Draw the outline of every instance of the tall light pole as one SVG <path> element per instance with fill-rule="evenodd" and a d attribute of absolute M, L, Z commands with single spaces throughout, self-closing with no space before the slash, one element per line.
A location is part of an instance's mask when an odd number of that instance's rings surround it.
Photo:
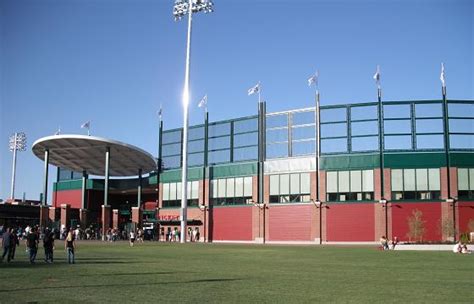
<path fill-rule="evenodd" d="M 26 149 L 26 134 L 22 132 L 15 132 L 9 139 L 9 148 L 11 152 L 13 152 L 12 178 L 11 183 L 11 198 L 12 202 L 15 198 L 14 192 L 15 188 L 15 184 L 16 166 L 17 151 L 25 151 Z"/>
<path fill-rule="evenodd" d="M 190 92 L 189 93 L 190 64 L 191 36 L 192 28 L 192 13 L 202 12 L 207 13 L 213 12 L 213 2 L 210 0 L 176 0 L 173 9 L 173 14 L 176 22 L 188 14 L 187 42 L 186 55 L 185 78 L 182 98 L 184 111 L 182 155 L 182 182 L 181 217 L 181 227 L 180 242 L 185 244 L 187 233 L 186 229 L 187 219 L 187 142 L 189 118 L 188 119 Z"/>

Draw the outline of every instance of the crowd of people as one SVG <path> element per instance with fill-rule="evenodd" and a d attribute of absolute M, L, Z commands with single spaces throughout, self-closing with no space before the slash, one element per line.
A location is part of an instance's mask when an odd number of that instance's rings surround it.
<path fill-rule="evenodd" d="M 386 236 L 382 236 L 380 239 L 380 243 L 382 247 L 382 250 L 394 250 L 397 245 L 399 242 L 398 237 L 395 236 L 392 240 L 388 240 Z"/>
<path fill-rule="evenodd" d="M 454 245 L 453 250 L 454 253 L 466 254 L 470 254 L 473 253 L 469 250 L 468 249 L 466 244 L 464 244 L 460 241 Z"/>
<path fill-rule="evenodd" d="M 1 260 L 3 262 L 6 258 L 8 263 L 15 259 L 16 250 L 20 245 L 20 241 L 24 241 L 26 250 L 30 264 L 35 264 L 39 246 L 39 243 L 42 242 L 44 251 L 44 261 L 49 264 L 54 262 L 55 239 L 57 239 L 55 230 L 47 227 L 41 230 L 38 226 L 28 226 L 24 229 L 7 228 L 3 231 L 2 238 L 2 244 L 3 252 Z M 73 229 L 70 229 L 65 232 L 64 243 L 68 256 L 69 263 L 74 263 L 74 252 L 76 247 L 75 240 L 75 234 Z"/>

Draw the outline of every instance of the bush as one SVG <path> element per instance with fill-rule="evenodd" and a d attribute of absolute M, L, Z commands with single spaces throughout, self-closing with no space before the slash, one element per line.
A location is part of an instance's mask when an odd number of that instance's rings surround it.
<path fill-rule="evenodd" d="M 407 238 L 408 236 L 410 243 L 412 239 L 415 241 L 421 242 L 425 233 L 426 229 L 425 228 L 425 222 L 427 222 L 422 219 L 423 214 L 420 210 L 417 209 L 413 210 L 412 215 L 407 218 L 408 225 L 408 229 Z"/>

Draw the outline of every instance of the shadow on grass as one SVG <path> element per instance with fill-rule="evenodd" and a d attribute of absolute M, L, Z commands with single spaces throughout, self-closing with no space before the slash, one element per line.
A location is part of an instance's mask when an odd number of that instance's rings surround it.
<path fill-rule="evenodd" d="M 6 290 L 0 289 L 0 294 L 3 293 L 13 292 L 20 291 L 22 292 L 36 290 L 48 290 L 72 288 L 93 288 L 112 287 L 116 287 L 149 286 L 167 285 L 178 284 L 191 284 L 196 283 L 219 282 L 223 282 L 240 281 L 244 279 L 220 278 L 215 278 L 213 279 L 204 279 L 184 281 L 172 281 L 168 282 L 148 283 L 136 283 L 106 284 L 95 284 L 83 285 L 61 286 L 43 286 L 37 287 L 15 288 L 11 288 Z"/>
<path fill-rule="evenodd" d="M 0 269 L 15 268 L 49 268 L 56 267 L 62 265 L 68 264 L 66 259 L 55 259 L 54 263 L 50 264 L 46 263 L 43 261 L 39 260 L 32 264 L 27 261 L 14 262 L 6 263 L 7 262 L 0 263 Z M 131 264 L 144 263 L 138 261 L 122 259 L 76 259 L 76 264 L 86 265 L 91 264 Z"/>
<path fill-rule="evenodd" d="M 99 274 L 95 273 L 89 274 L 79 274 L 76 276 L 95 276 L 93 277 L 100 276 L 125 276 L 144 275 L 158 275 L 175 274 L 180 272 L 139 272 L 137 273 L 103 273 Z M 185 273 L 189 273 L 191 272 L 187 272 Z"/>

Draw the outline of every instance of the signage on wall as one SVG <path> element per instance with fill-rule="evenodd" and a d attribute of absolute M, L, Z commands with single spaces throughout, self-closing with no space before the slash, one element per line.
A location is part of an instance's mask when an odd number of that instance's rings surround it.
<path fill-rule="evenodd" d="M 166 221 L 178 221 L 179 219 L 179 215 L 159 215 L 159 220 Z"/>

